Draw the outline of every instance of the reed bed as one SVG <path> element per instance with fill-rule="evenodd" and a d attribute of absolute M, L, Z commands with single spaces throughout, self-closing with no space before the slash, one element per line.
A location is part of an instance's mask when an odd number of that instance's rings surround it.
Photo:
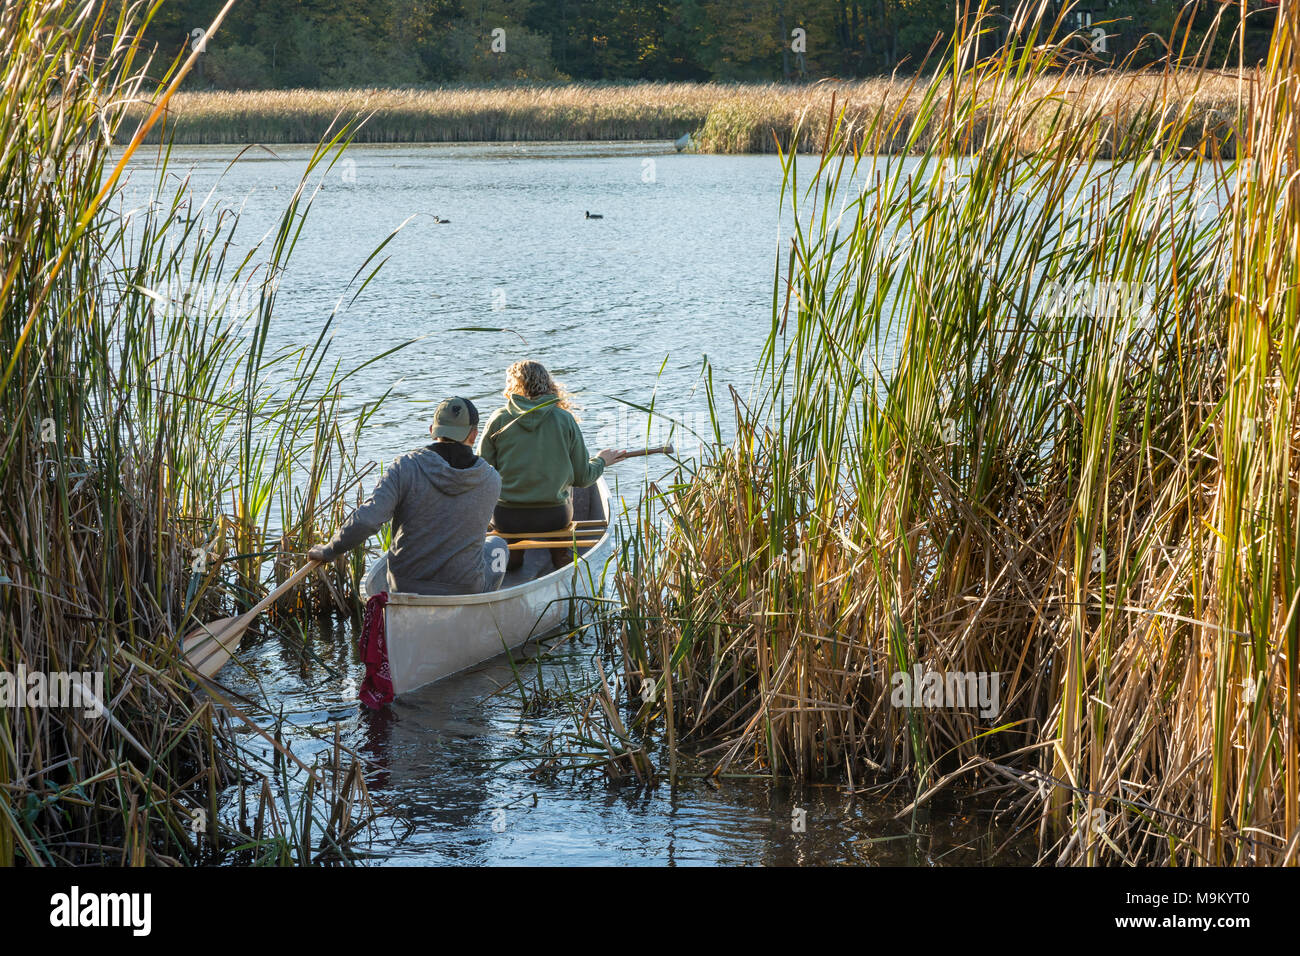
<path fill-rule="evenodd" d="M 624 608 L 607 619 L 629 692 L 652 680 L 664 731 L 714 763 L 714 771 L 835 778 L 858 790 L 884 776 L 913 782 L 912 812 L 949 787 L 981 788 L 1005 824 L 1036 833 L 1042 862 L 1074 864 L 1247 865 L 1300 863 L 1300 786 L 1297 727 L 1300 578 L 1300 332 L 1298 325 L 1300 10 L 1285 7 L 1266 71 L 1240 79 L 1245 124 L 1237 159 L 1226 162 L 1213 136 L 1196 141 L 1198 77 L 1168 74 L 1150 92 L 1168 111 L 1117 130 L 1101 89 L 1082 107 L 1066 93 L 1084 65 L 1061 65 L 1065 41 L 1031 4 L 1016 14 L 1040 42 L 974 63 L 975 18 L 910 109 L 881 109 L 859 133 L 841 110 L 830 114 L 821 152 L 810 160 L 783 154 L 786 236 L 774 287 L 771 331 L 754 395 L 708 393 L 716 429 L 704 452 L 654 487 L 627 532 L 616 583 Z M 896 697 L 901 675 L 917 670 L 999 677 L 1000 706 L 982 716 L 969 700 Z M 899 158 L 873 146 L 926 141 L 918 158 Z M 1135 163 L 1099 163 L 1099 145 L 1108 141 Z M 981 111 L 994 101 L 1007 121 L 983 125 Z M 723 419 L 733 419 L 735 440 L 723 442 Z"/>
<path fill-rule="evenodd" d="M 337 157 L 346 129 L 319 146 L 276 231 L 259 242 L 235 243 L 236 214 L 212 205 L 168 173 L 166 148 L 131 174 L 153 184 L 143 201 L 127 192 L 119 175 L 130 156 L 112 148 L 113 136 L 130 128 L 127 103 L 165 100 L 164 89 L 145 89 L 137 39 L 152 8 L 88 0 L 66 4 L 5 1 L 0 7 L 0 46 L 5 50 L 0 118 L 0 231 L 4 239 L 0 365 L 0 672 L 101 674 L 103 712 L 55 706 L 0 706 L 0 864 L 191 863 L 239 858 L 300 862 L 338 858 L 353 838 L 366 804 L 363 782 L 346 756 L 308 768 L 271 735 L 258 731 L 277 766 L 292 766 L 301 786 L 281 793 L 280 820 L 296 822 L 286 832 L 258 822 L 250 834 L 222 802 L 223 794 L 284 777 L 238 750 L 234 732 L 252 724 L 245 705 L 194 675 L 179 657 L 178 639 L 197 624 L 249 607 L 359 496 L 354 434 L 340 419 L 341 386 L 351 373 L 330 360 L 328 319 L 316 340 L 284 350 L 267 346 L 279 282 L 311 206 L 311 184 Z M 279 609 L 281 615 L 317 612 L 354 593 L 359 562 L 314 580 Z"/>
<path fill-rule="evenodd" d="M 419 90 L 293 90 L 250 92 L 184 92 L 173 98 L 165 135 L 180 144 L 317 142 L 337 120 L 364 120 L 355 141 L 367 143 L 668 140 L 692 133 L 696 150 L 711 153 L 772 153 L 781 145 L 816 152 L 824 141 L 832 96 L 845 109 L 845 119 L 863 134 L 876 112 L 899 113 L 910 128 L 922 103 L 922 91 L 905 79 L 874 80 L 807 84 L 640 83 L 612 86 L 578 84 L 522 87 Z M 1134 71 L 1118 77 L 1110 73 L 1072 74 L 1067 79 L 1040 77 L 1032 81 L 1042 95 L 1050 91 L 1081 111 L 1102 110 L 1118 131 L 1161 109 L 1188 110 L 1191 115 L 1184 131 L 1188 143 L 1199 142 L 1207 131 L 1228 151 L 1237 120 L 1235 75 L 1216 71 L 1185 71 L 1173 85 L 1156 73 Z M 924 127 L 916 141 L 890 140 L 876 143 L 881 149 L 921 151 L 933 133 Z M 980 125 L 1006 123 L 1005 104 L 990 103 L 976 111 Z M 1043 129 L 1021 124 L 1022 148 L 1030 151 L 1038 145 Z M 1098 145 L 1103 152 L 1113 147 L 1113 141 Z"/>

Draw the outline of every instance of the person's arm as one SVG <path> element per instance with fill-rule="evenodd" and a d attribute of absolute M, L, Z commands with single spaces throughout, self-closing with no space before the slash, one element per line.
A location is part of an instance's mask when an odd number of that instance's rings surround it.
<path fill-rule="evenodd" d="M 595 483 L 604 472 L 607 462 L 604 456 L 590 456 L 579 426 L 570 418 L 572 434 L 570 445 L 570 452 L 573 471 L 573 486 L 578 487 L 587 487 Z"/>
<path fill-rule="evenodd" d="M 309 552 L 309 556 L 322 561 L 330 561 L 360 545 L 392 518 L 399 498 L 397 467 L 389 467 L 372 493 L 344 523 L 328 543 L 314 548 Z"/>

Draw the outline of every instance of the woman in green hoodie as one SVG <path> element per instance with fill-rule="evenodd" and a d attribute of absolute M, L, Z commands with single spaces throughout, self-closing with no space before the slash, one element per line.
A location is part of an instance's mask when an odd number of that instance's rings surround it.
<path fill-rule="evenodd" d="M 564 529 L 573 519 L 569 488 L 594 485 L 606 467 L 623 458 L 622 452 L 609 448 L 591 457 L 572 410 L 571 397 L 538 361 L 518 361 L 507 370 L 506 404 L 490 416 L 484 429 L 479 455 L 500 473 L 502 486 L 493 521 L 496 532 L 507 534 L 529 534 Z M 551 549 L 552 559 L 558 568 L 572 560 L 569 549 Z M 513 571 L 523 563 L 523 551 L 511 552 L 509 567 Z"/>

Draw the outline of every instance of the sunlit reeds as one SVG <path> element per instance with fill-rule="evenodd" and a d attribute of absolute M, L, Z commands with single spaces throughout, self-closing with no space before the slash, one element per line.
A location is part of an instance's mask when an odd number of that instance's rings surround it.
<path fill-rule="evenodd" d="M 177 638 L 196 622 L 254 602 L 269 581 L 340 517 L 357 492 L 354 435 L 339 423 L 340 385 L 349 375 L 329 358 L 329 321 L 315 340 L 280 351 L 267 347 L 279 281 L 310 206 L 312 178 L 337 157 L 342 132 L 317 149 L 275 232 L 260 242 L 234 242 L 237 217 L 170 181 L 165 149 L 132 170 L 133 181 L 153 184 L 143 200 L 108 173 L 127 158 L 110 144 L 137 129 L 124 115 L 133 103 L 162 101 L 164 90 L 142 87 L 137 36 L 151 8 L 88 0 L 67 4 L 5 1 L 0 7 L 4 92 L 0 102 L 0 231 L 3 235 L 4 282 L 0 295 L 0 670 L 102 673 L 104 716 L 64 707 L 0 707 L 0 864 L 161 863 L 209 861 L 239 845 L 260 857 L 262 844 L 222 810 L 220 794 L 261 777 L 232 744 L 242 710 L 217 687 L 201 688 L 179 658 Z M 364 783 L 341 758 L 328 766 L 302 767 L 275 739 L 266 739 L 277 760 L 294 763 L 308 789 L 285 810 L 297 823 L 278 836 L 273 860 L 337 859 L 365 805 Z M 287 610 L 310 610 L 328 603 L 326 584 L 317 578 Z M 350 595 L 356 580 L 340 565 L 333 587 Z M 316 805 L 324 792 L 337 797 L 332 811 Z"/>
<path fill-rule="evenodd" d="M 420 90 L 296 90 L 241 92 L 184 92 L 172 99 L 165 135 L 182 144 L 315 142 L 338 120 L 367 120 L 355 135 L 358 142 L 387 143 L 418 142 L 672 140 L 692 132 L 697 150 L 716 153 L 773 152 L 797 133 L 801 151 L 821 149 L 832 95 L 845 110 L 846 135 L 861 134 L 878 111 L 898 114 L 907 127 L 915 122 L 924 91 L 903 78 L 809 84 L 640 83 L 613 85 L 568 85 Z M 1190 114 L 1185 134 L 1189 146 L 1209 131 L 1213 139 L 1231 149 L 1230 133 L 1237 121 L 1235 76 L 1227 73 L 1187 71 L 1175 85 L 1149 72 L 1127 74 L 1119 81 L 1112 75 L 1073 75 L 1064 80 L 1041 78 L 1032 81 L 1043 94 L 1050 92 L 1072 108 L 1102 111 L 1113 128 L 1121 131 L 1154 111 L 1186 108 Z M 993 103 L 976 108 L 976 125 L 1004 122 L 1003 104 Z M 1022 148 L 1035 148 L 1045 128 L 1020 122 L 1017 126 Z M 924 125 L 916 142 L 881 141 L 882 148 L 919 150 L 926 146 L 931 133 Z M 1104 155 L 1112 143 L 1104 139 L 1098 146 Z"/>
<path fill-rule="evenodd" d="M 756 397 L 711 396 L 715 420 L 734 419 L 734 441 L 715 440 L 644 505 L 626 540 L 618 585 L 625 609 L 612 619 L 624 672 L 658 680 L 679 738 L 727 769 L 802 776 L 911 777 L 921 806 L 945 786 L 988 787 L 1006 823 L 1036 830 L 1045 862 L 1274 865 L 1297 862 L 1297 654 L 1300 632 L 1300 468 L 1295 403 L 1300 381 L 1298 310 L 1300 10 L 1285 7 L 1267 71 L 1240 80 L 1245 130 L 1233 163 L 1187 109 L 1204 75 L 1171 74 L 1149 80 L 1167 111 L 1126 126 L 1111 122 L 1104 85 L 1125 88 L 1123 73 L 1095 79 L 1097 95 L 1082 105 L 1064 95 L 1084 64 L 1062 65 L 1062 43 L 1042 22 L 1039 44 L 970 65 L 971 31 L 958 39 L 935 79 L 918 87 L 916 113 L 882 110 L 858 133 L 836 112 L 815 159 L 783 155 L 787 235 Z M 1000 676 L 1000 711 L 985 719 L 970 706 L 927 707 L 894 699 L 895 675 L 915 670 Z M 900 158 L 876 147 L 925 138 L 918 158 Z M 986 104 L 997 103 L 1004 123 L 983 123 Z"/>

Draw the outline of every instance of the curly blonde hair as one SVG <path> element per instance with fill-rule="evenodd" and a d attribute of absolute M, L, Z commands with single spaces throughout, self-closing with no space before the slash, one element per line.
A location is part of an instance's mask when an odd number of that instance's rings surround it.
<path fill-rule="evenodd" d="M 508 369 L 506 375 L 506 385 L 503 395 L 507 400 L 516 395 L 530 399 L 553 393 L 558 397 L 558 406 L 572 413 L 576 408 L 572 394 L 560 383 L 555 380 L 541 363 L 530 360 L 521 360 L 512 364 Z"/>

